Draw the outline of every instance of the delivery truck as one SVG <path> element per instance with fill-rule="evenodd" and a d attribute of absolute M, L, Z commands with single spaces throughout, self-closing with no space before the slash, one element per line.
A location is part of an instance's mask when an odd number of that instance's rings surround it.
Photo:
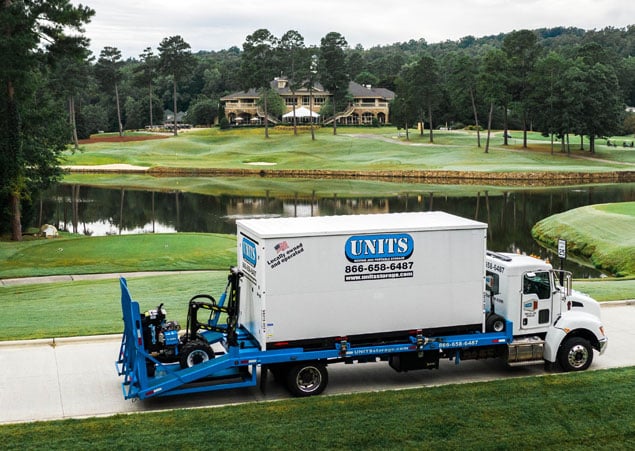
<path fill-rule="evenodd" d="M 530 256 L 486 250 L 487 224 L 442 212 L 407 213 L 317 217 L 237 220 L 237 264 L 230 269 L 226 289 L 218 299 L 206 293 L 190 298 L 185 328 L 168 319 L 162 304 L 142 314 L 138 303 L 132 300 L 125 278 L 120 280 L 124 330 L 117 364 L 125 398 L 143 398 L 252 386 L 265 384 L 269 372 L 296 397 L 321 394 L 328 382 L 327 365 L 385 361 L 398 372 L 438 368 L 440 359 L 456 360 L 500 358 L 510 365 L 543 364 L 548 367 L 558 366 L 565 371 L 587 370 L 593 360 L 594 352 L 603 353 L 609 341 L 601 322 L 598 302 L 571 289 L 571 273 L 556 270 L 547 262 Z"/>

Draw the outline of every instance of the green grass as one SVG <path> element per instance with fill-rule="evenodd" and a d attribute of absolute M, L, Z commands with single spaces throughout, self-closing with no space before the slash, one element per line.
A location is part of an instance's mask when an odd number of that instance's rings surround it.
<path fill-rule="evenodd" d="M 306 199 L 314 195 L 317 199 L 335 196 L 346 198 L 359 196 L 369 198 L 384 198 L 405 193 L 416 194 L 433 192 L 445 196 L 476 196 L 477 192 L 488 191 L 489 196 L 501 195 L 505 192 L 527 189 L 524 186 L 504 187 L 464 184 L 458 185 L 419 183 L 397 179 L 388 181 L 351 179 L 323 179 L 263 177 L 150 177 L 145 175 L 95 174 L 71 174 L 64 177 L 64 183 L 109 188 L 120 188 L 124 186 L 128 189 L 168 191 L 177 189 L 182 192 L 187 192 L 212 196 L 234 195 L 241 196 L 263 196 L 268 192 L 273 198 L 293 197 L 296 193 L 300 197 Z"/>
<path fill-rule="evenodd" d="M 548 247 L 555 248 L 559 238 L 567 240 L 567 250 L 571 255 L 590 260 L 595 267 L 606 270 L 619 276 L 629 276 L 635 275 L 635 202 L 623 202 L 625 203 L 594 205 L 582 207 L 567 211 L 547 218 L 536 224 L 532 230 L 532 236 Z"/>
<path fill-rule="evenodd" d="M 624 280 L 611 278 L 609 279 L 576 280 L 573 284 L 575 289 L 587 294 L 596 300 L 601 302 L 605 301 L 626 300 L 635 299 L 635 278 Z"/>
<path fill-rule="evenodd" d="M 0 287 L 0 306 L 3 313 L 3 326 L 0 330 L 0 341 L 75 336 L 80 336 L 122 333 L 122 328 L 119 284 L 117 279 L 98 280 L 19 285 Z M 128 285 L 133 299 L 139 302 L 142 312 L 154 308 L 160 303 L 164 303 L 169 318 L 185 324 L 188 299 L 197 294 L 206 293 L 218 298 L 224 289 L 228 274 L 226 270 L 129 278 Z M 621 281 L 575 281 L 574 287 L 601 301 L 635 298 L 635 280 Z"/>
<path fill-rule="evenodd" d="M 0 341 L 76 336 L 83 336 L 121 333 L 123 329 L 121 317 L 120 289 L 118 279 L 114 279 L 21 285 L 0 287 L 0 302 L 3 326 L 0 330 Z M 193 296 L 202 293 L 209 294 L 217 299 L 224 290 L 227 280 L 228 270 L 135 278 L 128 279 L 129 289 L 133 299 L 139 302 L 142 311 L 153 309 L 160 303 L 164 303 L 170 319 L 176 320 L 185 327 L 188 300 Z"/>
<path fill-rule="evenodd" d="M 81 274 L 135 271 L 219 269 L 214 273 L 177 274 L 133 279 L 129 284 L 133 297 L 139 301 L 143 310 L 151 309 L 163 301 L 173 318 L 184 324 L 188 298 L 203 292 L 218 296 L 224 287 L 227 269 L 235 263 L 236 243 L 234 236 L 209 234 L 147 234 L 103 237 L 72 237 L 57 239 L 43 239 L 20 242 L 0 242 L 0 274 L 2 278 L 63 274 Z M 0 288 L 0 306 L 3 312 L 4 326 L 0 330 L 0 340 L 10 340 L 120 333 L 122 329 L 119 286 L 116 279 L 5 286 Z M 614 281 L 576 281 L 574 287 L 601 301 L 635 298 L 635 279 Z M 606 206 L 592 210 L 616 216 L 604 219 L 603 228 L 607 230 L 614 229 L 632 239 L 635 233 L 630 233 L 621 221 L 615 226 L 612 221 L 628 214 L 635 203 Z M 626 238 L 619 243 L 629 243 Z"/>
<path fill-rule="evenodd" d="M 571 374 L 511 379 L 489 382 L 383 392 L 321 397 L 190 410 L 179 410 L 98 418 L 44 422 L 0 426 L 0 440 L 5 450 L 40 449 L 80 450 L 145 449 L 158 446 L 167 449 L 307 449 L 376 450 L 397 449 L 412 450 L 519 449 L 633 449 L 635 445 L 635 367 Z"/>
<path fill-rule="evenodd" d="M 86 274 L 137 271 L 223 269 L 235 264 L 236 246 L 235 236 L 215 234 L 179 233 L 177 234 L 147 234 L 116 236 L 88 237 L 67 236 L 63 238 L 30 240 L 22 243 L 0 242 L 0 278 L 4 278 L 64 274 Z"/>
<path fill-rule="evenodd" d="M 531 133 L 530 149 L 521 149 L 522 141 L 514 139 L 509 147 L 502 147 L 502 138 L 497 134 L 487 155 L 476 144 L 475 132 L 455 131 L 435 132 L 435 144 L 429 144 L 427 135 L 411 134 L 411 141 L 406 141 L 403 133 L 391 127 L 375 129 L 361 128 L 341 128 L 335 137 L 328 128 L 319 129 L 316 141 L 312 141 L 308 132 L 295 137 L 286 131 L 280 132 L 273 129 L 269 139 L 265 139 L 261 129 L 247 129 L 222 131 L 218 129 L 195 130 L 169 139 L 123 143 L 99 143 L 83 146 L 81 152 L 65 153 L 65 165 L 88 165 L 112 163 L 125 163 L 150 167 L 155 166 L 175 168 L 255 168 L 247 163 L 259 162 L 275 163 L 275 169 L 353 170 L 438 170 L 499 172 L 504 171 L 573 171 L 590 172 L 634 169 L 635 153 L 599 145 L 595 156 L 591 160 L 587 151 L 573 150 L 571 158 L 557 151 L 552 156 L 547 140 L 538 133 Z"/>

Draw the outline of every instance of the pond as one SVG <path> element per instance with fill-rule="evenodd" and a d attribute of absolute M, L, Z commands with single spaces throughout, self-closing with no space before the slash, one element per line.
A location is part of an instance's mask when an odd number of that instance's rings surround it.
<path fill-rule="evenodd" d="M 553 253 L 542 248 L 531 237 L 530 230 L 536 222 L 551 215 L 585 205 L 635 200 L 635 184 L 629 184 L 587 185 L 571 187 L 508 189 L 498 187 L 490 189 L 477 188 L 459 191 L 436 187 L 428 192 L 426 185 L 413 185 L 412 192 L 376 197 L 354 197 L 335 194 L 326 196 L 313 194 L 279 193 L 273 195 L 268 191 L 253 195 L 207 195 L 178 192 L 100 188 L 78 185 L 59 185 L 41 201 L 39 224 L 53 224 L 60 230 L 94 236 L 111 234 L 189 232 L 236 233 L 235 220 L 241 218 L 340 215 L 440 210 L 488 223 L 488 250 L 528 253 L 560 262 Z M 564 266 L 578 277 L 598 277 L 599 272 L 568 260 Z"/>

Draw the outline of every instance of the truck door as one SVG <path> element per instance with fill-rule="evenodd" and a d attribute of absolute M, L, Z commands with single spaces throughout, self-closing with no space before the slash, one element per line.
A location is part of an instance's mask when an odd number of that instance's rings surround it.
<path fill-rule="evenodd" d="M 528 272 L 523 275 L 523 284 L 521 298 L 521 329 L 525 330 L 538 329 L 546 329 L 550 322 L 552 314 L 552 298 L 554 289 L 552 284 L 550 271 L 541 271 L 539 272 Z"/>

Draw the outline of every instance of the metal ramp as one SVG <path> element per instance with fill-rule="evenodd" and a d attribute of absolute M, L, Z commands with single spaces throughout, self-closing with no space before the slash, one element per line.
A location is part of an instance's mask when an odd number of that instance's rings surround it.
<path fill-rule="evenodd" d="M 239 348 L 230 348 L 229 352 L 203 363 L 183 370 L 179 364 L 168 364 L 160 362 L 145 351 L 139 304 L 131 299 L 126 280 L 120 279 L 122 309 L 124 325 L 124 330 L 118 358 L 116 365 L 119 376 L 124 376 L 122 387 L 125 399 L 136 398 L 144 399 L 148 397 L 169 394 L 178 394 L 212 390 L 243 387 L 256 385 L 256 363 L 250 363 L 250 359 L 245 360 L 245 356 L 238 356 Z M 148 376 L 148 366 L 156 366 L 155 377 Z M 248 355 L 250 347 L 247 340 L 247 346 L 243 345 Z"/>

